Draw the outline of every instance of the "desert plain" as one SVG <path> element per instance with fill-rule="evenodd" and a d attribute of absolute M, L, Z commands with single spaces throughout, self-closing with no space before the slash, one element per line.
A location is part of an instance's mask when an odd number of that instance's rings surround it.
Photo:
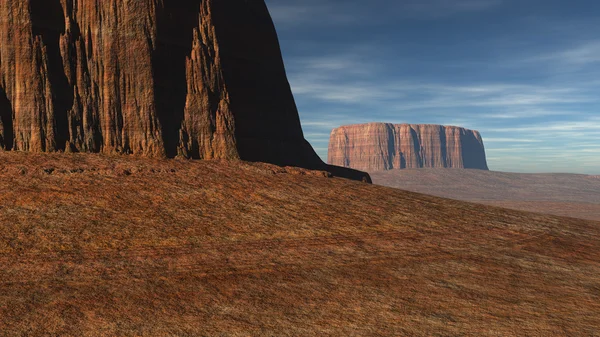
<path fill-rule="evenodd" d="M 376 184 L 437 196 L 520 210 L 600 221 L 600 176 L 595 175 L 560 173 L 521 173 L 492 171 L 472 169 L 429 169 L 408 169 L 371 172 L 370 175 Z"/>

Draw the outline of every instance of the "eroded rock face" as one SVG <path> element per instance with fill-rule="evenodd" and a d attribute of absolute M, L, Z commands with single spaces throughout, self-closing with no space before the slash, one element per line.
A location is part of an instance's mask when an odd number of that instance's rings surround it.
<path fill-rule="evenodd" d="M 303 137 L 297 110 L 286 76 L 275 29 L 265 4 L 262 0 L 2 0 L 0 5 L 0 146 L 6 150 L 41 152 L 63 151 L 137 154 L 141 156 L 238 159 L 322 169 L 325 165 Z"/>
<path fill-rule="evenodd" d="M 370 172 L 395 169 L 412 168 L 470 168 L 488 170 L 484 147 L 480 134 L 476 131 L 453 126 L 409 124 L 370 123 L 358 125 L 343 126 L 332 131 L 329 145 L 328 160 L 329 164 L 342 166 Z"/>

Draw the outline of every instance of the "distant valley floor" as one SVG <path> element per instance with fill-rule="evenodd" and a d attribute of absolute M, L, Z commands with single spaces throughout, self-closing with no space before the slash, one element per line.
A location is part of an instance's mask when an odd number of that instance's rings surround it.
<path fill-rule="evenodd" d="M 529 174 L 467 169 L 408 169 L 374 172 L 370 173 L 375 184 L 421 193 L 459 200 L 474 202 L 513 209 L 600 221 L 600 176 L 574 174 L 550 173 Z"/>

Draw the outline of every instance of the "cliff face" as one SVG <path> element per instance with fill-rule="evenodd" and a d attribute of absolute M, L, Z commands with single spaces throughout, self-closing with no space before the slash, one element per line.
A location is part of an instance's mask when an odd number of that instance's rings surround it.
<path fill-rule="evenodd" d="M 142 156 L 237 159 L 316 168 L 325 166 L 303 136 L 297 111 L 286 76 L 275 30 L 264 1 L 230 0 L 2 0 L 0 4 L 0 145 L 5 150 L 44 152 L 60 151 L 138 154 Z"/>
<path fill-rule="evenodd" d="M 480 134 L 476 131 L 453 126 L 402 124 L 370 123 L 368 124 L 343 126 L 332 131 L 329 145 L 328 160 L 329 164 L 342 166 L 365 171 L 377 171 L 408 168 L 470 168 L 488 170 L 484 147 Z"/>

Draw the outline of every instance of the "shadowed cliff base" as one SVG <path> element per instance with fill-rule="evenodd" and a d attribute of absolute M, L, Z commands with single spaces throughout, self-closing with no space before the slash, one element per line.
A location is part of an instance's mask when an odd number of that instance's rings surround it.
<path fill-rule="evenodd" d="M 347 179 L 365 182 L 370 184 L 372 183 L 372 179 L 368 173 L 344 167 L 337 166 L 331 165 L 327 165 L 325 170 L 331 173 L 335 177 L 345 178 Z"/>
<path fill-rule="evenodd" d="M 330 172 L 333 176 L 343 178 L 371 183 L 371 179 L 368 173 L 361 171 L 339 166 L 325 164 L 316 153 L 312 147 L 307 141 L 301 142 L 297 142 L 293 140 L 287 142 L 279 140 L 275 141 L 267 139 L 244 138 L 237 144 L 242 158 L 253 158 L 252 162 L 257 162 L 274 163 L 280 166 L 293 166 L 302 167 L 313 170 L 321 170 Z M 256 149 L 262 149 L 259 153 Z"/>
<path fill-rule="evenodd" d="M 596 336 L 600 330 L 600 222 L 541 215 L 462 202 L 335 178 L 318 172 L 247 162 L 167 160 L 119 156 L 0 153 L 0 317 L 0 333 L 9 336 L 164 336 L 500 336 Z"/>

